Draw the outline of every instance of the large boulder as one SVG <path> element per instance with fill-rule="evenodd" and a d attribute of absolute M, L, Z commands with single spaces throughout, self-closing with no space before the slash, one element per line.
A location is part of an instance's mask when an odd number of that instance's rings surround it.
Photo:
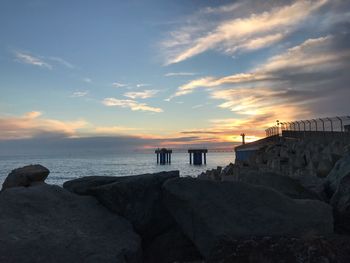
<path fill-rule="evenodd" d="M 322 178 L 327 177 L 328 173 L 329 174 L 333 167 L 332 161 L 328 159 L 321 159 L 318 164 L 317 167 L 317 176 Z"/>
<path fill-rule="evenodd" d="M 162 234 L 158 236 L 150 243 L 145 245 L 144 252 L 144 263 L 153 263 L 158 262 L 162 263 L 185 262 L 202 262 L 202 257 L 192 242 L 184 235 L 182 231 L 178 226 L 175 226 L 170 229 Z"/>
<path fill-rule="evenodd" d="M 98 203 L 94 198 L 75 195 L 60 187 L 43 184 L 27 188 L 21 187 L 7 189 L 1 192 L 0 197 L 0 262 L 46 262 L 64 263 L 91 262 L 111 262 L 132 263 L 141 262 L 142 257 L 140 239 L 138 235 L 134 233 L 131 224 L 124 219 L 112 213 Z"/>
<path fill-rule="evenodd" d="M 226 176 L 233 175 L 235 167 L 236 166 L 232 163 L 230 163 L 230 164 L 226 166 L 226 167 L 222 169 L 221 174 L 221 176 Z"/>
<path fill-rule="evenodd" d="M 188 178 L 169 179 L 163 186 L 164 201 L 171 214 L 187 236 L 191 239 L 203 256 L 207 259 L 211 259 L 218 247 L 228 239 L 251 236 L 281 235 L 298 236 L 329 234 L 333 232 L 333 223 L 332 208 L 327 204 L 320 201 L 310 200 L 298 200 L 292 199 L 269 188 L 251 185 L 239 182 L 218 182 Z"/>
<path fill-rule="evenodd" d="M 166 180 L 179 177 L 179 171 L 171 171 L 169 172 L 163 172 L 152 174 L 139 175 L 135 176 L 121 177 L 113 183 L 96 187 L 90 190 L 90 194 L 96 197 L 105 207 L 129 220 L 133 225 L 135 229 L 141 236 L 145 242 L 147 242 L 162 233 L 175 223 L 162 202 L 162 192 L 161 187 Z"/>
<path fill-rule="evenodd" d="M 349 174 L 344 177 L 340 181 L 336 191 L 333 195 L 330 201 L 330 204 L 334 207 L 335 213 L 335 230 L 340 233 L 345 233 L 349 234 L 350 232 L 350 174 Z"/>
<path fill-rule="evenodd" d="M 290 263 L 346 263 L 350 262 L 350 254 L 347 252 L 350 251 L 350 237 L 335 235 L 328 237 L 310 237 L 306 238 L 284 237 L 273 236 L 255 237 L 229 240 L 230 245 L 218 246 L 216 252 L 213 262 L 232 263 Z"/>
<path fill-rule="evenodd" d="M 115 181 L 120 180 L 120 177 L 114 176 L 86 176 L 88 177 L 83 177 L 68 181 L 64 182 L 63 187 L 69 191 L 80 195 L 89 195 L 89 191 L 93 188 L 103 185 L 115 182 Z"/>
<path fill-rule="evenodd" d="M 347 176 L 350 175 L 350 154 L 345 154 L 342 158 L 338 160 L 333 168 L 327 177 L 326 186 L 328 193 L 328 194 L 330 198 L 337 189 L 342 179 Z"/>
<path fill-rule="evenodd" d="M 12 170 L 5 180 L 2 186 L 2 190 L 3 189 L 22 186 L 27 187 L 37 183 L 44 182 L 50 172 L 47 168 L 41 165 L 37 164 L 38 165 L 30 165 L 19 168 Z"/>
<path fill-rule="evenodd" d="M 210 180 L 214 180 L 221 181 L 221 177 L 222 167 L 219 166 L 215 169 L 208 170 L 199 174 L 197 178 L 199 179 Z"/>
<path fill-rule="evenodd" d="M 309 190 L 303 187 L 298 180 L 285 176 L 271 172 L 261 172 L 254 170 L 244 170 L 235 176 L 227 176 L 223 177 L 223 181 L 235 181 L 244 182 L 250 184 L 259 185 L 271 188 L 292 198 L 297 199 L 318 199 L 317 195 Z"/>

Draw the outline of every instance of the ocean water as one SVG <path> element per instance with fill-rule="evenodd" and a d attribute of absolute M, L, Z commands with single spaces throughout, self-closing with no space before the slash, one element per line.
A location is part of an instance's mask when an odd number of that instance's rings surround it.
<path fill-rule="evenodd" d="M 47 183 L 61 185 L 66 181 L 85 176 L 124 176 L 158 172 L 162 171 L 179 170 L 181 176 L 196 176 L 205 170 L 227 165 L 235 160 L 234 152 L 209 152 L 207 155 L 207 164 L 199 166 L 190 165 L 188 153 L 172 153 L 172 163 L 169 165 L 160 165 L 156 163 L 156 156 L 154 153 L 104 154 L 92 154 L 94 153 L 65 155 L 59 154 L 36 154 L 5 156 L 7 155 L 0 155 L 0 183 L 2 184 L 7 175 L 14 169 L 20 167 L 31 164 L 42 164 L 51 171 L 46 181 Z"/>

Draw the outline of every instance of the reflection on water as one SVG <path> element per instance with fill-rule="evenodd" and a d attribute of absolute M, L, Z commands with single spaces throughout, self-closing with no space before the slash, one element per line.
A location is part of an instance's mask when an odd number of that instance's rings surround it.
<path fill-rule="evenodd" d="M 189 165 L 189 158 L 187 153 L 172 153 L 172 165 L 157 165 L 156 160 L 156 155 L 148 153 L 116 154 L 100 155 L 87 154 L 78 156 L 71 155 L 69 156 L 48 155 L 42 156 L 38 155 L 24 156 L 0 156 L 0 184 L 11 170 L 25 165 L 38 163 L 47 167 L 51 172 L 47 180 L 48 183 L 61 185 L 65 181 L 84 176 L 118 176 L 135 175 L 145 173 L 150 173 L 162 171 L 180 170 L 181 176 L 196 176 L 203 171 L 214 168 L 218 166 L 225 166 L 234 161 L 234 152 L 222 153 L 209 153 L 207 155 L 207 165 L 197 166 Z"/>

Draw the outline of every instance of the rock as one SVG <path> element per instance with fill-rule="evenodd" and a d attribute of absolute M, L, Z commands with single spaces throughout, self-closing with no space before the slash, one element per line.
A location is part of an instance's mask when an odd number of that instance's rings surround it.
<path fill-rule="evenodd" d="M 237 181 L 255 185 L 259 185 L 271 188 L 294 199 L 318 199 L 318 196 L 314 193 L 305 188 L 300 184 L 298 180 L 289 177 L 274 173 L 270 172 L 261 172 L 253 170 L 248 170 L 241 173 L 235 177 L 230 177 L 234 179 L 230 181 Z M 223 180 L 229 181 L 229 176 L 225 176 Z"/>
<path fill-rule="evenodd" d="M 37 164 L 38 165 L 30 165 L 19 168 L 12 170 L 5 180 L 2 186 L 2 190 L 7 188 L 16 187 L 27 187 L 37 183 L 44 182 L 50 172 L 48 169 L 41 165 Z"/>
<path fill-rule="evenodd" d="M 346 263 L 350 262 L 350 254 L 347 252 L 350 251 L 350 238 L 348 237 L 335 235 L 330 237 L 312 237 L 308 238 L 278 237 L 269 236 L 261 237 L 254 237 L 242 239 L 234 239 L 229 241 L 230 245 L 224 244 L 218 246 L 216 253 L 210 260 L 210 262 L 218 262 L 229 263 L 233 262 L 238 263 L 297 263 Z"/>
<path fill-rule="evenodd" d="M 339 185 L 341 180 L 346 176 L 350 174 L 350 155 L 345 155 L 344 157 L 338 160 L 333 168 L 327 177 L 327 179 L 326 186 L 329 192 L 328 194 L 330 198 L 337 189 Z"/>
<path fill-rule="evenodd" d="M 316 176 L 312 176 L 307 174 L 303 174 L 303 175 L 297 177 L 297 179 L 302 186 L 310 191 L 314 193 L 322 200 L 328 202 L 329 200 L 327 196 L 326 194 L 325 196 L 324 189 L 325 189 L 324 184 L 326 180 L 326 178 L 321 178 Z"/>
<path fill-rule="evenodd" d="M 207 170 L 198 175 L 198 179 L 210 180 L 214 180 L 221 181 L 221 177 L 222 167 L 219 166 L 215 169 Z"/>
<path fill-rule="evenodd" d="M 194 245 L 182 232 L 180 228 L 177 226 L 172 228 L 166 232 L 157 237 L 146 247 L 144 252 L 145 256 L 144 262 L 147 263 L 161 262 L 162 263 L 185 262 L 201 261 L 202 257 Z"/>
<path fill-rule="evenodd" d="M 103 185 L 115 182 L 116 181 L 120 180 L 121 177 L 113 176 L 86 176 L 88 177 L 84 177 L 68 181 L 63 184 L 63 187 L 69 191 L 80 195 L 89 195 L 89 191 L 93 188 Z"/>
<path fill-rule="evenodd" d="M 350 144 L 348 144 L 344 146 L 343 151 L 345 155 L 350 155 Z"/>
<path fill-rule="evenodd" d="M 179 177 L 179 171 L 172 171 L 170 172 L 164 172 L 134 176 L 123 177 L 119 177 L 119 180 L 113 183 L 104 185 L 94 188 L 90 191 L 92 195 L 96 197 L 105 207 L 129 220 L 133 225 L 136 232 L 140 234 L 143 240 L 147 242 L 165 231 L 174 224 L 174 221 L 162 203 L 162 194 L 161 187 L 163 183 L 169 179 Z"/>
<path fill-rule="evenodd" d="M 268 162 L 268 166 L 274 171 L 278 171 L 277 172 L 281 170 L 281 162 L 280 158 L 275 158 L 269 161 L 271 162 Z"/>
<path fill-rule="evenodd" d="M 43 184 L 26 188 L 20 187 L 7 189 L 1 192 L 0 197 L 0 262 L 16 262 L 29 263 L 34 262 L 38 263 L 45 262 L 65 263 L 74 262 L 109 262 L 134 263 L 141 262 L 142 257 L 140 239 L 138 235 L 134 233 L 131 224 L 124 219 L 112 213 L 98 203 L 95 198 L 75 195 L 60 187 Z"/>
<path fill-rule="evenodd" d="M 226 176 L 231 175 L 233 174 L 234 166 L 235 165 L 231 163 L 223 169 L 221 173 L 222 176 Z"/>
<path fill-rule="evenodd" d="M 281 158 L 288 158 L 290 157 L 290 153 L 287 147 L 288 146 L 283 146 L 285 147 L 281 147 L 280 152 L 279 154 Z"/>
<path fill-rule="evenodd" d="M 350 234 L 350 172 L 349 174 L 343 177 L 340 181 L 336 191 L 333 195 L 330 201 L 330 204 L 334 207 L 335 211 L 335 228 L 338 233 L 343 233 Z"/>
<path fill-rule="evenodd" d="M 296 156 L 292 158 L 292 166 L 293 166 L 298 169 L 301 169 L 305 167 L 306 165 L 306 163 L 305 158 L 301 157 L 303 156 L 297 155 Z"/>
<path fill-rule="evenodd" d="M 327 204 L 320 201 L 310 200 L 297 200 L 289 198 L 269 188 L 251 185 L 239 182 L 217 182 L 205 180 L 198 180 L 191 178 L 178 178 L 169 180 L 163 185 L 164 201 L 168 209 L 186 235 L 190 238 L 204 257 L 209 260 L 215 253 L 216 247 L 227 239 L 251 236 L 279 235 L 302 236 L 309 235 L 328 234 L 333 232 L 333 223 L 332 208 Z"/>
<path fill-rule="evenodd" d="M 327 159 L 322 159 L 324 160 L 320 160 L 319 164 L 318 162 L 317 170 L 316 172 L 318 177 L 325 177 L 329 174 L 333 167 L 333 165 L 331 161 Z"/>

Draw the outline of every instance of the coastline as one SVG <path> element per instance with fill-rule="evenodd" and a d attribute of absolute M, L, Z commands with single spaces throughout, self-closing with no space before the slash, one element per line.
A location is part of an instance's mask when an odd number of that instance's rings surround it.
<path fill-rule="evenodd" d="M 49 172 L 44 166 L 29 166 L 14 170 L 7 178 L 0 193 L 0 202 L 2 229 L 0 234 L 3 244 L 0 256 L 1 261 L 40 262 L 114 262 L 235 262 L 241 263 L 272 262 L 349 262 L 350 240 L 349 210 L 350 206 L 349 198 L 350 149 L 348 144 L 333 141 L 329 144 L 311 143 L 284 141 L 280 140 L 272 144 L 262 146 L 246 160 L 208 170 L 196 176 L 189 177 L 181 175 L 178 171 L 172 171 L 131 176 L 86 176 L 64 182 L 63 187 L 46 184 Z M 312 162 L 313 148 L 335 159 L 326 176 L 315 166 L 313 170 L 306 162 L 299 169 L 292 169 L 297 162 L 298 148 L 302 149 L 301 161 Z M 35 252 L 24 257 L 16 256 L 13 251 L 30 249 Z M 44 247 L 40 245 L 42 234 L 57 242 L 47 241 Z M 57 248 L 63 244 L 71 244 L 65 251 Z M 311 186 L 304 181 L 317 182 Z M 12 225 L 19 220 L 24 223 Z M 61 215 L 56 214 L 58 208 Z M 20 238 L 15 240 L 13 235 Z"/>

